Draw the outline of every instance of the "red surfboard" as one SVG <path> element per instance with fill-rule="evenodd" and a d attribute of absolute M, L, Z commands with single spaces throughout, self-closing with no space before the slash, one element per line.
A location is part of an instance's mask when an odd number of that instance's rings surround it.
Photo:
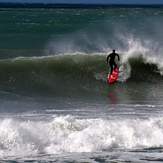
<path fill-rule="evenodd" d="M 115 68 L 112 72 L 112 74 L 108 74 L 107 81 L 108 84 L 114 84 L 118 79 L 119 72 L 118 68 Z"/>

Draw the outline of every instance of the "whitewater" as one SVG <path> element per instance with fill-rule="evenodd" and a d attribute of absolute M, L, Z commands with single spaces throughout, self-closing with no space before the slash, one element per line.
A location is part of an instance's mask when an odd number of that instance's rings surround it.
<path fill-rule="evenodd" d="M 40 161 L 47 162 L 51 161 L 66 162 L 71 160 L 77 162 L 87 161 L 90 162 L 112 161 L 118 162 L 125 161 L 138 162 L 155 161 L 162 160 L 162 154 L 161 156 L 163 141 L 162 142 L 163 130 L 163 120 L 162 113 L 163 106 L 149 105 L 117 105 L 116 107 L 113 105 L 103 105 L 102 110 L 101 109 L 102 104 L 93 106 L 92 107 L 89 102 L 89 107 L 79 108 L 66 108 L 66 110 L 62 109 L 48 109 L 36 114 L 31 112 L 19 114 L 2 114 L 0 124 L 0 135 L 1 149 L 0 151 L 1 161 L 14 160 L 18 162 L 25 160 L 35 162 Z"/>

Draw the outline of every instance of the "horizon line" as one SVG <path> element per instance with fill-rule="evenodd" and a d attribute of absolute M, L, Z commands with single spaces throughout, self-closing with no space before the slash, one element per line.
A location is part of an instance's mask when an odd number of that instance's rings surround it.
<path fill-rule="evenodd" d="M 39 2 L 34 3 L 28 2 L 0 2 L 0 8 L 63 8 L 67 9 L 76 8 L 87 8 L 91 9 L 96 8 L 109 8 L 114 7 L 116 8 L 121 7 L 132 8 L 136 7 L 145 8 L 162 8 L 163 6 L 163 4 L 135 4 L 127 3 L 129 4 L 121 3 L 123 4 L 111 3 L 107 4 L 91 3 L 43 3 Z"/>
<path fill-rule="evenodd" d="M 0 4 L 45 4 L 43 5 L 50 4 L 65 5 L 163 5 L 163 3 L 67 3 L 63 2 L 65 3 L 55 2 L 57 3 L 47 2 L 48 3 L 44 2 L 0 2 Z"/>

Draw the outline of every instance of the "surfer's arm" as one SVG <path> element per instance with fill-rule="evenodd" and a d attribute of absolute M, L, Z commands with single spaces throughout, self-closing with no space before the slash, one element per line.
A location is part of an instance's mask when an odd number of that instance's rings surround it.
<path fill-rule="evenodd" d="M 107 65 L 110 57 L 110 56 L 109 54 L 107 57 L 107 61 L 106 59 L 107 63 Z"/>
<path fill-rule="evenodd" d="M 118 58 L 118 61 L 120 61 L 120 58 L 118 54 L 116 54 Z"/>

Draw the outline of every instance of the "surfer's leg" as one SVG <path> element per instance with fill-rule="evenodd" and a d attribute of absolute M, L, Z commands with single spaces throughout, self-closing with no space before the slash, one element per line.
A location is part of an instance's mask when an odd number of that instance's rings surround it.
<path fill-rule="evenodd" d="M 114 69 L 117 68 L 117 65 L 114 61 L 113 66 L 114 64 Z"/>
<path fill-rule="evenodd" d="M 110 74 L 112 74 L 113 68 L 113 63 L 111 62 L 109 62 L 110 66 Z"/>

